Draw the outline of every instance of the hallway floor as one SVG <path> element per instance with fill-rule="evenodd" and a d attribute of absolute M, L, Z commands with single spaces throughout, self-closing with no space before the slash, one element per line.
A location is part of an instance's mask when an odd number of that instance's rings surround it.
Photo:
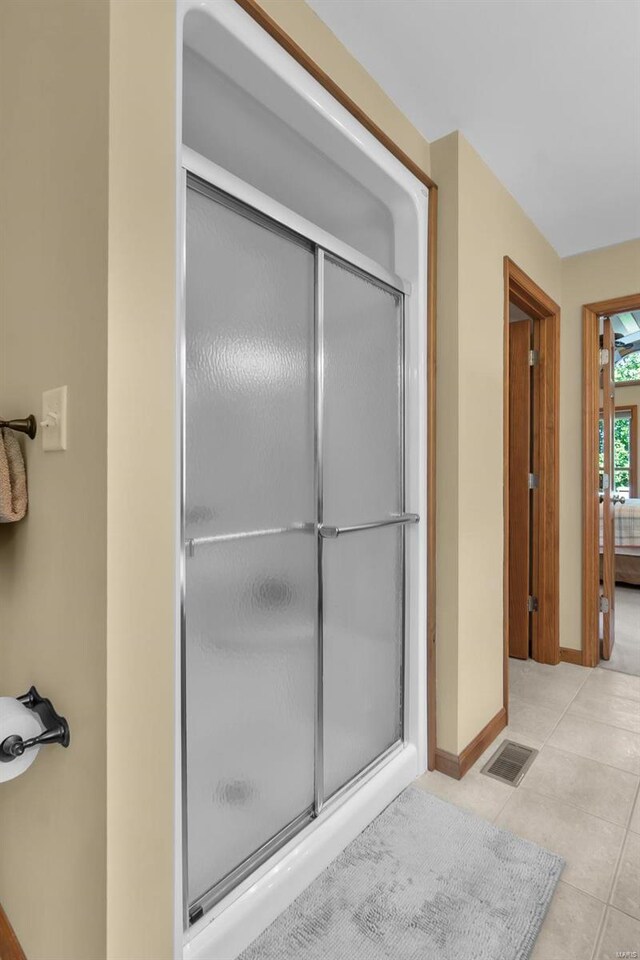
<path fill-rule="evenodd" d="M 608 960 L 622 955 L 619 951 L 640 951 L 640 683 L 640 677 L 564 663 L 554 667 L 531 661 L 510 660 L 510 724 L 460 782 L 436 772 L 427 773 L 416 782 L 420 787 L 565 857 L 566 865 L 531 960 Z M 521 784 L 516 789 L 479 773 L 481 769 L 505 737 L 540 750 Z"/>
<path fill-rule="evenodd" d="M 601 661 L 601 666 L 606 669 L 617 671 L 640 677 L 640 587 L 636 586 L 617 584 L 615 591 L 615 641 L 612 655 L 609 661 Z"/>

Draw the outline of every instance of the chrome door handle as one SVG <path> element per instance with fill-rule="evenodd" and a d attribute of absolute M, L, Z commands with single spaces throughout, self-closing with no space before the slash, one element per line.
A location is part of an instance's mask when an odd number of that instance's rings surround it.
<path fill-rule="evenodd" d="M 383 520 L 375 521 L 348 526 L 333 526 L 322 524 L 318 527 L 318 532 L 321 537 L 325 539 L 334 539 L 341 535 L 350 533 L 393 525 L 397 525 L 418 523 L 420 519 L 419 514 L 407 513 L 397 516 L 388 518 Z"/>

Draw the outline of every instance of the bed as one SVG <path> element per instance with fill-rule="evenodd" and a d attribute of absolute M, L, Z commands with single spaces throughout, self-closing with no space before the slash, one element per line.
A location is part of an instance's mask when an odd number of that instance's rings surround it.
<path fill-rule="evenodd" d="M 629 499 L 622 502 L 613 503 L 614 515 L 615 571 L 615 578 L 616 582 L 640 585 L 640 499 Z M 602 579 L 602 552 L 603 536 L 602 507 L 601 503 L 600 508 L 600 570 Z"/>

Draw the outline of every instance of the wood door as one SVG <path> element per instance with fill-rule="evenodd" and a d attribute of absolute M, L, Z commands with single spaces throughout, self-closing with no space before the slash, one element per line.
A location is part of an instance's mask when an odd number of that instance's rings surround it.
<path fill-rule="evenodd" d="M 602 369 L 603 401 L 604 462 L 603 467 L 603 501 L 602 505 L 603 523 L 603 595 L 608 602 L 608 611 L 605 604 L 603 615 L 603 627 L 602 658 L 608 660 L 612 653 L 615 637 L 615 550 L 614 527 L 614 504 L 612 500 L 614 489 L 614 437 L 615 415 L 615 385 L 613 381 L 615 348 L 613 326 L 609 317 L 604 317 L 602 346 L 607 352 L 607 360 Z"/>
<path fill-rule="evenodd" d="M 531 385 L 531 450 L 530 471 L 540 479 L 540 485 L 537 490 L 529 491 L 530 501 L 530 551 L 529 594 L 536 597 L 540 608 L 536 615 L 530 615 L 530 657 L 538 662 L 553 662 L 543 652 L 544 643 L 551 630 L 544 631 L 544 619 L 552 605 L 545 589 L 544 562 L 549 563 L 551 559 L 548 541 L 544 536 L 546 528 L 544 514 L 544 499 L 541 503 L 540 494 L 544 487 L 545 473 L 542 463 L 542 448 L 545 439 L 541 431 L 541 426 L 549 421 L 545 419 L 544 396 L 541 386 L 541 365 L 544 361 L 540 358 L 539 362 L 530 369 Z M 541 321 L 535 318 L 532 323 L 532 338 L 533 348 L 538 358 L 544 357 Z"/>
<path fill-rule="evenodd" d="M 530 589 L 530 504 L 529 477 L 531 458 L 531 387 L 529 359 L 529 352 L 531 345 L 531 320 L 520 320 L 509 324 L 509 656 L 524 659 L 529 657 L 529 619 L 528 601 Z"/>

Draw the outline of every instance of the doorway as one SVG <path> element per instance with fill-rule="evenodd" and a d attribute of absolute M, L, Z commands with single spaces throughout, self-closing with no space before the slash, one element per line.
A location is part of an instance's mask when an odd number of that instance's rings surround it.
<path fill-rule="evenodd" d="M 638 405 L 640 401 L 640 294 L 585 305 L 583 309 L 583 445 L 584 455 L 583 490 L 583 663 L 588 666 L 601 666 L 640 676 L 640 503 L 638 496 Z"/>
<path fill-rule="evenodd" d="M 537 373 L 539 354 L 536 345 L 539 339 L 539 323 L 511 301 L 509 307 L 509 496 L 510 510 L 509 535 L 509 657 L 527 660 L 531 655 L 532 635 L 536 618 L 532 616 L 538 609 L 535 559 L 537 550 L 537 533 L 535 491 L 539 476 L 538 458 L 537 403 L 539 380 Z"/>
<path fill-rule="evenodd" d="M 309 225 L 305 235 L 189 172 L 186 181 L 186 213 L 183 656 L 184 660 L 184 763 L 186 870 L 189 922 L 193 924 L 322 813 L 402 750 L 405 737 L 406 553 L 418 514 L 405 511 L 405 282 L 378 264 L 356 261 L 357 252 Z"/>
<path fill-rule="evenodd" d="M 508 658 L 531 659 L 555 665 L 560 659 L 559 632 L 559 518 L 558 453 L 559 365 L 559 337 L 560 307 L 509 258 L 504 258 L 504 670 L 504 701 L 508 707 Z"/>

